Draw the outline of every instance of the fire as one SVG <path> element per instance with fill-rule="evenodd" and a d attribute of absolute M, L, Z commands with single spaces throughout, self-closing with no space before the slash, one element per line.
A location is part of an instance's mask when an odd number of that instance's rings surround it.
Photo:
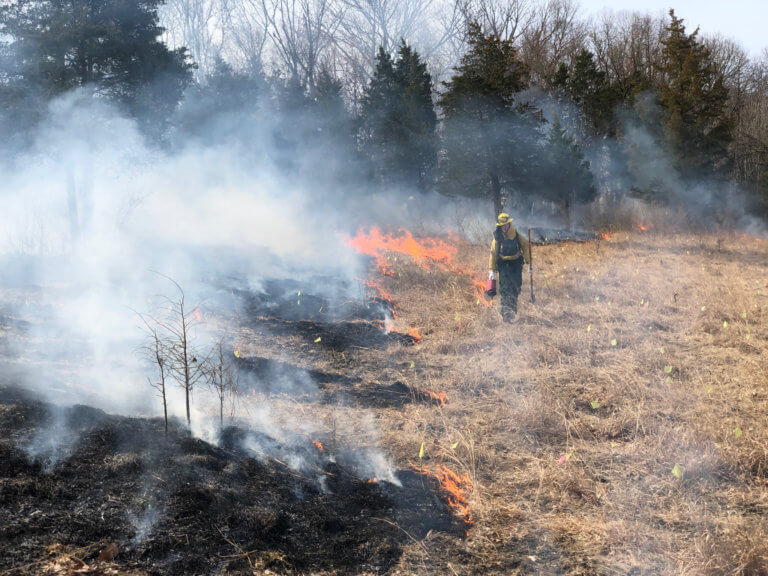
<path fill-rule="evenodd" d="M 472 482 L 467 474 L 459 475 L 443 465 L 438 465 L 436 473 L 431 472 L 425 469 L 418 470 L 422 474 L 434 478 L 437 480 L 442 495 L 451 509 L 464 519 L 465 524 L 470 525 L 475 524 L 471 518 L 469 502 L 469 493 L 473 488 Z"/>
<path fill-rule="evenodd" d="M 346 243 L 350 247 L 361 253 L 374 257 L 381 273 L 387 275 L 394 275 L 394 271 L 386 253 L 396 253 L 409 255 L 421 266 L 428 269 L 427 261 L 447 264 L 451 262 L 457 253 L 457 248 L 439 239 L 433 238 L 424 238 L 416 239 L 408 230 L 400 229 L 397 235 L 383 234 L 378 227 L 373 227 L 367 235 L 360 229 L 356 236 L 349 238 Z"/>
<path fill-rule="evenodd" d="M 485 284 L 481 281 L 473 280 L 474 286 L 475 294 L 477 301 L 485 307 L 490 307 L 492 304 L 492 300 L 488 299 L 485 294 Z"/>
<path fill-rule="evenodd" d="M 639 230 L 645 232 L 653 228 L 653 224 L 649 223 L 638 222 L 636 225 Z"/>
<path fill-rule="evenodd" d="M 312 443 L 317 449 L 317 450 L 321 452 L 324 451 L 324 445 L 319 441 L 313 441 Z"/>
<path fill-rule="evenodd" d="M 379 284 L 369 279 L 370 280 L 363 281 L 363 284 L 367 287 L 377 292 L 379 297 L 380 298 L 388 303 L 392 307 L 397 304 L 397 303 L 393 296 L 388 292 Z"/>
<path fill-rule="evenodd" d="M 367 483 L 371 484 L 375 484 L 378 483 L 378 479 L 376 478 L 372 478 L 367 480 Z"/>
<path fill-rule="evenodd" d="M 385 234 L 377 227 L 373 227 L 367 235 L 361 228 L 355 236 L 347 239 L 346 245 L 361 253 L 371 256 L 375 259 L 379 272 L 384 275 L 394 276 L 395 272 L 388 254 L 400 254 L 409 256 L 420 266 L 425 269 L 429 269 L 434 266 L 458 275 L 473 276 L 474 272 L 456 265 L 455 260 L 458 250 L 456 246 L 438 238 L 425 237 L 415 238 L 410 231 L 400 229 L 397 234 Z M 485 297 L 485 286 L 482 281 L 472 280 L 476 300 L 485 307 L 492 306 L 492 301 Z M 395 301 L 376 284 L 370 281 L 365 284 L 379 291 L 382 297 L 391 302 Z M 456 237 L 448 237 L 455 242 Z"/>
<path fill-rule="evenodd" d="M 412 338 L 413 338 L 416 343 L 421 342 L 422 338 L 423 338 L 417 328 L 413 328 L 409 330 L 408 335 Z"/>
<path fill-rule="evenodd" d="M 605 232 L 605 233 L 600 234 L 600 237 L 604 240 L 610 240 L 614 238 L 615 234 Z"/>
<path fill-rule="evenodd" d="M 449 400 L 445 391 L 443 391 L 436 393 L 430 390 L 425 390 L 422 392 L 425 398 L 426 399 L 432 401 L 441 407 L 448 405 Z"/>

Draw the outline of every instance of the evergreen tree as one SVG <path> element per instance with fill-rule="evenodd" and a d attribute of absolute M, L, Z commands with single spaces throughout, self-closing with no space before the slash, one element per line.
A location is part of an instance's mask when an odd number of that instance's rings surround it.
<path fill-rule="evenodd" d="M 339 183 L 344 183 L 351 189 L 358 178 L 361 163 L 356 148 L 353 119 L 344 103 L 342 82 L 333 76 L 327 68 L 322 68 L 318 74 L 315 83 L 314 98 L 310 106 L 308 122 L 312 123 L 314 136 L 306 145 L 311 148 L 306 155 L 308 160 L 307 168 L 311 173 L 313 180 L 321 185 L 326 192 L 338 195 Z M 327 150 L 333 150 L 333 154 L 329 155 Z"/>
<path fill-rule="evenodd" d="M 590 202 L 595 199 L 597 192 L 592 171 L 581 150 L 574 140 L 561 125 L 559 118 L 555 117 L 551 126 L 545 148 L 545 170 L 540 176 L 540 190 L 543 197 L 559 205 L 561 212 L 569 225 L 571 209 L 574 204 Z"/>
<path fill-rule="evenodd" d="M 432 185 L 437 161 L 437 118 L 432 98 L 432 80 L 425 63 L 420 58 L 419 54 L 402 41 L 398 51 L 398 57 L 394 67 L 395 78 L 402 92 L 402 126 L 404 142 L 399 151 L 399 163 L 405 182 L 416 182 L 420 190 L 425 191 Z"/>
<path fill-rule="evenodd" d="M 598 68 L 594 60 L 594 54 L 583 48 L 574 59 L 570 67 L 562 62 L 553 79 L 552 84 L 556 91 L 564 94 L 579 107 L 590 133 L 602 135 L 608 134 L 612 130 L 611 125 L 614 109 L 619 103 L 619 96 L 613 87 L 607 81 L 606 73 Z"/>
<path fill-rule="evenodd" d="M 659 104 L 659 97 L 657 92 L 650 90 L 638 96 L 632 107 L 626 107 L 619 112 L 621 126 L 616 154 L 617 175 L 624 180 L 631 196 L 655 203 L 665 203 L 670 201 L 675 193 L 683 185 L 668 153 L 664 148 L 663 111 Z"/>
<path fill-rule="evenodd" d="M 343 101 L 343 84 L 325 68 L 321 68 L 316 77 L 315 85 L 311 97 L 304 86 L 293 77 L 286 80 L 272 78 L 274 97 L 269 110 L 270 116 L 264 120 L 271 130 L 270 158 L 285 175 L 299 177 L 305 182 L 311 182 L 317 194 L 339 194 L 341 182 L 353 189 L 361 171 L 356 145 L 353 120 Z"/>
<path fill-rule="evenodd" d="M 10 39 L 8 45 L 16 64 L 10 84 L 25 92 L 47 98 L 81 86 L 91 87 L 97 93 L 123 105 L 149 127 L 167 118 L 179 102 L 184 89 L 191 79 L 191 65 L 187 60 L 186 49 L 170 50 L 158 39 L 163 30 L 158 23 L 157 7 L 162 0 L 139 0 L 131 2 L 111 0 L 12 0 L 0 7 L 0 31 Z"/>
<path fill-rule="evenodd" d="M 497 214 L 501 209 L 502 188 L 521 191 L 536 185 L 531 176 L 535 172 L 538 142 L 541 138 L 536 112 L 526 105 L 517 103 L 517 94 L 528 86 L 528 72 L 511 41 L 501 39 L 493 34 L 485 36 L 477 24 L 470 24 L 468 39 L 468 50 L 451 80 L 445 83 L 446 89 L 440 100 L 444 115 L 443 134 L 444 156 L 441 162 L 441 190 L 450 195 L 464 195 L 485 197 L 492 200 Z"/>
<path fill-rule="evenodd" d="M 584 48 L 575 58 L 569 80 L 569 90 L 573 99 L 581 108 L 591 127 L 595 132 L 603 134 L 609 132 L 614 109 L 618 102 L 618 96 L 612 87 L 608 84 L 605 72 L 599 69 L 594 60 L 594 55 Z"/>
<path fill-rule="evenodd" d="M 317 76 L 315 89 L 314 108 L 318 116 L 318 131 L 329 138 L 343 137 L 348 139 L 352 129 L 352 123 L 346 108 L 343 97 L 343 83 L 332 75 L 327 68 L 322 68 Z"/>
<path fill-rule="evenodd" d="M 667 143 L 675 158 L 676 166 L 684 177 L 690 177 L 722 173 L 727 166 L 731 127 L 726 107 L 728 95 L 722 76 L 718 72 L 707 48 L 697 39 L 698 29 L 691 34 L 687 34 L 683 21 L 675 16 L 674 10 L 670 10 L 670 23 L 666 29 L 669 36 L 663 41 L 663 83 L 660 90 L 660 103 L 664 111 L 663 125 Z"/>
<path fill-rule="evenodd" d="M 311 101 L 304 85 L 295 75 L 288 78 L 274 77 L 270 81 L 273 93 L 273 98 L 270 112 L 275 116 L 268 121 L 272 129 L 271 156 L 277 167 L 285 174 L 295 174 L 299 172 L 302 160 L 300 156 L 300 148 L 313 137 L 313 126 L 307 122 Z"/>
<path fill-rule="evenodd" d="M 431 186 L 437 161 L 437 139 L 436 134 L 437 118 L 432 100 L 432 79 L 418 53 L 402 41 L 395 61 L 383 48 L 379 50 L 375 72 L 364 93 L 360 118 L 360 137 L 361 147 L 371 164 L 374 177 L 379 183 L 412 186 L 425 190 Z"/>
<path fill-rule="evenodd" d="M 191 137 L 206 141 L 215 140 L 217 136 L 228 139 L 241 137 L 245 140 L 250 138 L 249 130 L 257 119 L 257 115 L 267 94 L 267 85 L 259 64 L 255 63 L 248 72 L 236 72 L 224 59 L 216 58 L 212 72 L 199 84 L 194 84 L 186 91 L 184 99 L 177 113 L 174 123 L 184 139 Z"/>

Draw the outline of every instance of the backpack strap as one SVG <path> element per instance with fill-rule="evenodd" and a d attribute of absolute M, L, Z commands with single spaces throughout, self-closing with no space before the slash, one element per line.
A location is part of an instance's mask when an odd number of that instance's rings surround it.
<path fill-rule="evenodd" d="M 501 245 L 503 241 L 503 237 L 504 235 L 501 227 L 497 226 L 494 231 L 493 235 L 496 242 L 496 257 L 497 267 L 500 260 Z"/>

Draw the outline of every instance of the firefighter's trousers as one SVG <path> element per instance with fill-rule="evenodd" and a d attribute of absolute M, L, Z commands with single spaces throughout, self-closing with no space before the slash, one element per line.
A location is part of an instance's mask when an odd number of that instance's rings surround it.
<path fill-rule="evenodd" d="M 499 286 L 501 301 L 501 313 L 504 318 L 513 317 L 517 311 L 517 301 L 521 291 L 522 283 L 523 258 L 522 256 L 510 261 L 498 260 Z"/>

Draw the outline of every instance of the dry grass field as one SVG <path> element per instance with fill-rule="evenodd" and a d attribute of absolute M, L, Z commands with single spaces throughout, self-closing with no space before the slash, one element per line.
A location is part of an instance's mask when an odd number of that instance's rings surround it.
<path fill-rule="evenodd" d="M 496 305 L 486 307 L 476 301 L 470 277 L 435 266 L 422 267 L 403 255 L 390 257 L 391 276 L 371 275 L 397 302 L 397 330 L 418 329 L 424 339 L 414 347 L 393 344 L 382 350 L 351 347 L 343 351 L 325 352 L 308 340 L 274 342 L 242 333 L 239 345 L 246 351 L 360 379 L 354 386 L 358 398 L 394 383 L 406 383 L 416 399 L 426 389 L 447 394 L 448 404 L 413 402 L 373 405 L 361 411 L 355 403 L 317 404 L 286 401 L 286 412 L 322 423 L 327 434 L 354 436 L 361 442 L 378 442 L 398 468 L 438 470 L 441 465 L 470 480 L 462 486 L 470 506 L 465 538 L 435 532 L 411 541 L 394 574 L 768 574 L 768 241 L 745 236 L 666 235 L 638 232 L 619 232 L 601 241 L 540 246 L 534 249 L 536 304 L 530 302 L 527 273 L 518 316 L 513 324 L 502 323 Z M 486 247 L 463 244 L 458 248 L 458 262 L 482 279 L 487 259 Z"/>

